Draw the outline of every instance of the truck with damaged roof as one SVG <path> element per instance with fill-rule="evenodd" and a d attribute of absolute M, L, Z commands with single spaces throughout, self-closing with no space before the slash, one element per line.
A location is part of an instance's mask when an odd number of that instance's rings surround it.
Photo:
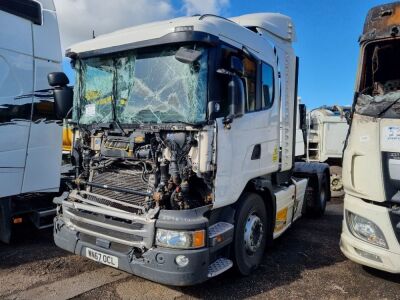
<path fill-rule="evenodd" d="M 35 1 L 31 0 L 15 0 L 11 1 L 0 1 L 0 159 L 0 242 L 10 242 L 13 225 L 31 222 L 40 229 L 53 227 L 53 221 L 56 211 L 52 200 L 59 191 L 61 174 L 61 153 L 62 127 L 59 122 L 63 119 L 56 116 L 52 91 L 47 81 L 48 72 L 60 71 L 62 56 L 56 11 L 52 0 Z"/>
<path fill-rule="evenodd" d="M 363 33 L 360 39 L 361 50 L 359 68 L 356 81 L 356 89 L 350 122 L 350 129 L 345 147 L 343 163 L 343 179 L 345 191 L 344 208 L 344 215 L 341 238 L 341 250 L 348 258 L 360 264 L 393 273 L 400 273 L 400 54 L 400 1 L 375 7 L 370 10 L 366 18 Z"/>
<path fill-rule="evenodd" d="M 260 263 L 266 248 L 304 214 L 321 216 L 330 197 L 328 164 L 296 162 L 296 131 L 298 59 L 292 47 L 295 36 L 294 26 L 290 18 L 281 14 L 261 13 L 228 19 L 213 15 L 187 17 L 143 25 L 100 36 L 73 46 L 67 51 L 76 75 L 73 98 L 66 86 L 66 76 L 62 73 L 49 74 L 49 78 L 55 89 L 57 107 L 66 114 L 73 101 L 73 116 L 74 140 L 71 160 L 75 168 L 75 179 L 70 190 L 54 200 L 57 205 L 57 214 L 54 224 L 54 238 L 56 245 L 68 251 L 148 279 L 170 285 L 193 285 L 214 277 L 234 266 L 242 275 L 249 275 Z"/>

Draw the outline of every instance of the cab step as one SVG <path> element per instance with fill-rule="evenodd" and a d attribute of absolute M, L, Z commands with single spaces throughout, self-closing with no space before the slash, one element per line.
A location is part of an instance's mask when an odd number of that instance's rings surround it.
<path fill-rule="evenodd" d="M 226 222 L 219 222 L 209 227 L 208 234 L 209 243 L 210 247 L 210 252 L 215 252 L 231 243 L 233 239 L 234 233 L 234 225 Z"/>
<path fill-rule="evenodd" d="M 208 267 L 208 278 L 212 278 L 221 274 L 229 269 L 233 266 L 233 262 L 230 260 L 226 258 L 220 258 L 218 259 Z"/>

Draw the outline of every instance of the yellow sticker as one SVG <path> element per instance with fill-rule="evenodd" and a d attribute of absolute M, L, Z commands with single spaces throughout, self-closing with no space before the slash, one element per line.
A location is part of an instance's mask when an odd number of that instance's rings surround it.
<path fill-rule="evenodd" d="M 272 157 L 272 162 L 278 162 L 279 156 L 278 148 L 279 147 L 275 146 Z"/>
<path fill-rule="evenodd" d="M 274 231 L 277 232 L 281 230 L 286 226 L 287 220 L 287 215 L 288 209 L 287 207 L 279 211 L 278 212 L 276 216 L 276 222 Z"/>

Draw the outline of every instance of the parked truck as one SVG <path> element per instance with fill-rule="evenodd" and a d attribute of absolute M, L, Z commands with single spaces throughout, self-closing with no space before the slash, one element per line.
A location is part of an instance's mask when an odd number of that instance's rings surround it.
<path fill-rule="evenodd" d="M 290 18 L 281 14 L 261 13 L 229 19 L 208 15 L 181 18 L 125 29 L 74 45 L 66 52 L 72 61 L 77 79 L 74 89 L 73 111 L 74 141 L 72 156 L 76 177 L 70 190 L 54 200 L 58 207 L 54 227 L 54 242 L 65 250 L 148 279 L 170 285 L 192 285 L 216 276 L 234 266 L 242 275 L 248 275 L 259 265 L 267 245 L 284 232 L 303 214 L 322 215 L 329 197 L 329 165 L 317 163 L 295 163 L 298 60 L 291 45 L 295 37 L 294 26 Z M 55 101 L 62 112 L 70 111 L 71 95 L 65 85 L 65 74 L 50 74 L 51 83 L 57 90 Z"/>
<path fill-rule="evenodd" d="M 330 166 L 330 185 L 332 197 L 342 197 L 344 193 L 342 178 L 342 162 L 343 150 L 348 130 L 348 117 L 350 113 L 351 107 L 335 105 L 333 106 L 324 106 L 311 110 L 308 115 L 307 139 L 307 161 L 322 162 L 327 162 Z"/>
<path fill-rule="evenodd" d="M 360 39 L 361 53 L 349 134 L 344 152 L 343 169 L 343 179 L 345 191 L 344 208 L 344 215 L 341 239 L 341 250 L 350 259 L 360 264 L 393 273 L 400 273 L 400 113 L 400 1 L 375 7 L 370 10 L 365 21 L 363 33 Z"/>
<path fill-rule="evenodd" d="M 51 0 L 34 1 L 30 0 L 15 0 L 11 1 L 0 1 L 0 158 L 0 241 L 9 243 L 12 225 L 31 220 L 38 228 L 52 227 L 52 223 L 55 213 L 55 207 L 52 201 L 60 186 L 61 148 L 62 129 L 54 112 L 54 102 L 51 89 L 47 82 L 47 74 L 51 72 L 60 71 L 62 58 L 57 20 L 54 4 Z"/>

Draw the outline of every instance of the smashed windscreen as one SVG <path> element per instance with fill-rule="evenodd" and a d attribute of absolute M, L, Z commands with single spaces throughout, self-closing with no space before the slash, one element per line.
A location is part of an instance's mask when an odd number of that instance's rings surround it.
<path fill-rule="evenodd" d="M 112 122 L 114 117 L 122 124 L 165 123 L 183 122 L 188 123 L 197 123 L 205 120 L 207 95 L 207 50 L 201 49 L 201 57 L 195 62 L 191 64 L 180 62 L 175 58 L 175 54 L 179 47 L 170 47 L 149 53 L 138 53 L 132 52 L 101 58 L 93 58 L 85 60 L 79 62 L 77 68 L 78 76 L 78 83 L 75 88 L 76 102 L 78 106 L 77 114 L 81 124 L 103 123 Z"/>
<path fill-rule="evenodd" d="M 365 47 L 362 64 L 362 71 L 360 77 L 360 84 L 359 91 L 356 101 L 355 112 L 364 115 L 375 117 L 382 117 L 399 118 L 400 114 L 400 55 L 400 40 L 391 39 L 382 41 L 372 42 Z"/>

